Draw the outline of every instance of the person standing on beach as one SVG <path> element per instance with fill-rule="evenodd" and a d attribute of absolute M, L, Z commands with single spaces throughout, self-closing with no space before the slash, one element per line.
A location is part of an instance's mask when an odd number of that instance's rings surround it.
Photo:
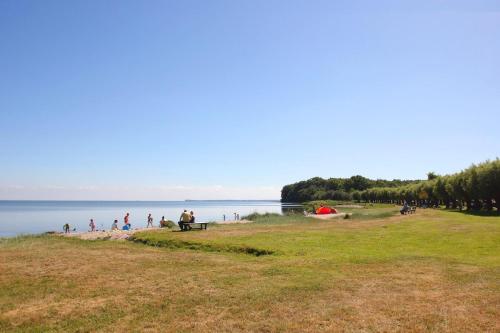
<path fill-rule="evenodd" d="M 151 212 L 148 216 L 147 221 L 147 228 L 148 228 L 150 224 L 152 228 L 154 227 L 153 224 L 153 218 Z"/>
<path fill-rule="evenodd" d="M 93 219 L 90 219 L 89 227 L 91 228 L 91 232 L 95 232 L 96 227 Z"/>
<path fill-rule="evenodd" d="M 69 235 L 70 231 L 70 226 L 67 222 L 63 227 L 64 233 L 68 233 Z"/>
<path fill-rule="evenodd" d="M 127 212 L 124 218 L 124 224 L 127 225 L 129 224 L 129 215 L 131 215 Z"/>

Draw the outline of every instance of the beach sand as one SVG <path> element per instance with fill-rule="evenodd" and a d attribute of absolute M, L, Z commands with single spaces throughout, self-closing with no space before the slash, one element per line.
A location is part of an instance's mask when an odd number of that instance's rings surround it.
<path fill-rule="evenodd" d="M 137 232 L 148 230 L 159 230 L 162 228 L 157 227 L 153 228 L 140 228 L 126 231 L 122 230 L 106 231 L 84 232 L 73 232 L 68 234 L 62 233 L 57 233 L 57 235 L 64 237 L 71 237 L 86 240 L 110 239 L 113 240 L 125 240 L 132 235 Z"/>
<path fill-rule="evenodd" d="M 125 231 L 125 230 L 106 231 L 84 232 L 73 232 L 68 234 L 62 233 L 55 233 L 56 235 L 64 237 L 70 237 L 77 238 L 85 240 L 126 240 L 132 235 L 137 232 L 146 231 L 155 231 L 164 229 L 169 230 L 166 228 L 154 227 L 152 228 L 139 228 Z M 242 224 L 251 223 L 254 221 L 246 220 L 228 220 L 224 221 L 220 221 L 208 222 L 211 224 Z"/>
<path fill-rule="evenodd" d="M 306 216 L 309 217 L 322 220 L 328 220 L 338 218 L 342 218 L 346 216 L 346 213 L 339 213 L 335 214 L 332 214 L 316 215 L 311 214 Z"/>

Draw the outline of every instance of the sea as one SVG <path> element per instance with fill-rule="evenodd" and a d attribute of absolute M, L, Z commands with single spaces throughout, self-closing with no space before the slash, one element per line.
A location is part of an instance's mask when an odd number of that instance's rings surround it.
<path fill-rule="evenodd" d="M 129 220 L 133 228 L 139 228 L 146 227 L 148 214 L 152 214 L 155 226 L 157 226 L 162 217 L 177 222 L 183 210 L 193 211 L 197 221 L 208 221 L 234 220 L 237 213 L 241 218 L 252 213 L 274 213 L 283 214 L 291 210 L 301 209 L 295 204 L 285 204 L 275 200 L 197 200 L 175 201 L 4 201 L 0 201 L 0 237 L 11 237 L 24 234 L 37 234 L 54 231 L 61 232 L 64 224 L 69 223 L 71 229 L 78 232 L 89 231 L 89 220 L 93 218 L 98 230 L 109 230 L 113 221 L 117 218 L 120 228 L 123 224 L 123 219 L 126 213 L 130 214 Z"/>

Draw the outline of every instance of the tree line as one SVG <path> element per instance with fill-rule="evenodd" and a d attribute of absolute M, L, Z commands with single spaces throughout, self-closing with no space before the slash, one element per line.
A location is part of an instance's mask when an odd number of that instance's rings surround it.
<path fill-rule="evenodd" d="M 391 181 L 382 179 L 372 180 L 358 175 L 347 178 L 335 178 L 325 179 L 318 177 L 284 186 L 281 193 L 282 202 L 302 202 L 316 200 L 352 200 L 355 193 L 364 191 L 371 188 L 395 188 L 416 183 L 420 181 L 408 180 L 400 180 L 396 179 Z"/>
<path fill-rule="evenodd" d="M 284 186 L 282 190 L 282 202 L 302 202 L 316 200 L 339 200 L 378 203 L 389 203 L 400 204 L 405 201 L 418 206 L 443 206 L 450 208 L 473 210 L 492 210 L 495 206 L 500 212 L 500 161 L 498 158 L 492 161 L 487 161 L 470 167 L 460 172 L 450 175 L 440 176 L 429 172 L 427 180 L 371 180 L 361 176 L 354 176 L 346 179 L 338 178 L 325 179 L 317 177 L 304 181 Z"/>

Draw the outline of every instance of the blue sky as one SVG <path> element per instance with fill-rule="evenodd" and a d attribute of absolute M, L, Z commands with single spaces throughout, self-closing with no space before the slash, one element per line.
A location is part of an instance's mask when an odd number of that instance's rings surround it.
<path fill-rule="evenodd" d="M 424 178 L 427 171 L 445 174 L 500 155 L 500 2 L 491 1 L 90 1 L 5 1 L 0 2 L 0 199 L 149 199 L 278 198 L 281 185 L 313 177 L 346 177 L 357 174 L 373 178 Z"/>

